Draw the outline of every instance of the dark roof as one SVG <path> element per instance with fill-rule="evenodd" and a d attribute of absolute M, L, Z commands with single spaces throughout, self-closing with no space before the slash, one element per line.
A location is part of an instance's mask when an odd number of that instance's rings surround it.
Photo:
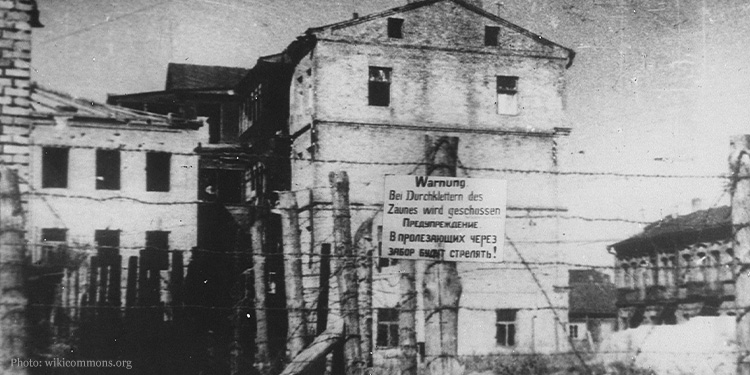
<path fill-rule="evenodd" d="M 615 316 L 617 311 L 616 303 L 616 290 L 608 275 L 602 273 L 594 270 L 569 270 L 569 285 L 570 289 L 569 298 L 569 314 L 606 315 Z"/>
<path fill-rule="evenodd" d="M 569 60 L 568 67 L 572 64 L 575 53 L 572 49 L 565 47 L 510 22 L 477 6 L 462 0 L 423 0 L 410 3 L 406 5 L 393 8 L 380 12 L 327 25 L 308 29 L 305 34 L 314 34 L 329 29 L 338 29 L 359 24 L 376 19 L 408 11 L 437 3 L 443 1 L 451 1 L 469 10 L 479 14 L 519 33 L 531 38 L 539 43 L 549 46 L 560 48 L 567 51 Z"/>
<path fill-rule="evenodd" d="M 167 70 L 167 76 L 165 90 L 194 90 L 217 89 L 230 89 L 236 86 L 239 81 L 248 73 L 248 69 L 232 67 L 169 63 Z"/>
<path fill-rule="evenodd" d="M 726 233 L 726 230 L 731 228 L 731 206 L 722 206 L 704 210 L 696 211 L 689 214 L 675 217 L 671 216 L 666 217 L 645 227 L 643 232 L 627 239 L 609 246 L 616 249 L 628 247 L 648 241 L 651 242 L 674 238 L 695 238 L 702 241 L 702 237 L 715 233 L 719 235 Z"/>

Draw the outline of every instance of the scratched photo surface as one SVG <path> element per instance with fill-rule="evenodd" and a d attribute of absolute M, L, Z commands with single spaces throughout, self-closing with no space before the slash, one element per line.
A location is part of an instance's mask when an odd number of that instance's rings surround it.
<path fill-rule="evenodd" d="M 15 374 L 554 374 L 735 374 L 749 363 L 747 260 L 750 255 L 749 107 L 750 77 L 750 5 L 740 0 L 345 0 L 0 0 L 0 356 L 2 373 Z"/>

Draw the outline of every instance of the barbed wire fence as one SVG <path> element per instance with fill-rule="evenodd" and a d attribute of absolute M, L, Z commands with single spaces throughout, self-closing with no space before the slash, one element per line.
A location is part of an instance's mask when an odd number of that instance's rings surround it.
<path fill-rule="evenodd" d="M 162 326 L 167 326 L 173 337 L 181 337 L 173 332 L 185 326 L 174 324 L 182 319 L 187 322 L 206 311 L 217 312 L 217 321 L 238 315 L 238 299 L 235 295 L 223 304 L 192 303 L 186 300 L 186 278 L 191 278 L 190 262 L 201 257 L 223 257 L 227 264 L 240 263 L 249 269 L 254 256 L 281 263 L 294 259 L 285 253 L 243 249 L 239 251 L 219 251 L 209 248 L 169 249 L 140 246 L 101 246 L 95 243 L 69 243 L 55 250 L 48 242 L 29 241 L 26 245 L 38 258 L 27 266 L 33 282 L 54 279 L 42 287 L 54 288 L 53 295 L 46 298 L 32 298 L 28 306 L 49 316 L 46 326 L 58 337 L 82 332 L 79 343 L 95 354 L 105 353 L 96 346 L 120 335 L 129 336 L 134 347 L 141 337 L 154 337 L 165 332 Z M 518 308 L 533 311 L 551 310 L 562 332 L 567 332 L 567 305 L 556 305 L 548 294 L 551 290 L 539 279 L 545 277 L 546 269 L 584 269 L 604 271 L 632 280 L 642 278 L 635 269 L 629 269 L 624 275 L 621 267 L 589 264 L 559 260 L 527 260 L 524 255 L 529 251 L 518 246 L 546 244 L 612 243 L 615 238 L 588 239 L 584 240 L 514 239 L 508 236 L 505 241 L 518 259 L 505 261 L 502 265 L 481 267 L 461 271 L 461 277 L 470 278 L 472 274 L 485 271 L 508 270 L 528 272 L 537 290 L 529 293 L 543 295 L 545 303 L 541 306 Z M 63 224 L 65 219 L 54 209 L 56 199 L 84 200 L 97 202 L 122 201 L 145 205 L 168 206 L 199 205 L 205 203 L 198 200 L 170 201 L 148 200 L 121 194 L 98 196 L 78 193 L 71 194 L 35 189 L 30 182 L 30 190 L 24 193 L 25 199 L 40 199 Z M 594 172 L 565 172 L 496 168 L 473 168 L 460 165 L 468 178 L 470 171 L 512 174 L 548 174 L 562 176 L 663 179 L 730 179 L 731 175 L 684 175 Z M 303 274 L 308 279 L 328 278 L 333 285 L 342 268 L 337 264 L 347 256 L 310 252 L 299 255 L 312 268 Z M 591 217 L 560 212 L 518 215 L 509 210 L 508 220 L 542 219 L 644 225 L 651 222 L 624 217 Z M 552 356 L 573 356 L 587 373 L 593 372 L 591 353 L 579 349 L 572 337 L 566 336 L 570 349 L 545 354 Z M 414 166 L 412 173 L 427 163 L 358 162 L 342 160 L 307 160 L 314 163 L 332 163 L 340 165 Z M 533 357 L 538 354 L 519 351 L 477 354 L 459 354 L 460 358 Z M 326 314 L 341 315 L 346 312 L 334 299 L 321 308 Z M 358 205 L 351 210 L 376 215 L 383 209 L 378 205 Z M 225 283 L 237 294 L 245 280 L 237 274 Z M 329 203 L 317 202 L 311 210 L 315 215 L 323 211 L 328 217 L 333 209 Z M 709 267 L 702 263 L 680 265 L 681 272 L 704 271 Z M 458 310 L 495 313 L 498 308 L 461 305 Z M 399 274 L 383 266 L 374 277 L 387 280 Z M 251 322 L 258 307 L 243 305 L 239 310 Z M 358 306 L 358 312 L 372 317 L 382 307 Z M 311 316 L 320 311 L 321 307 L 307 300 L 306 312 Z M 284 314 L 288 308 L 279 305 L 263 307 L 266 311 Z M 310 243 L 311 248 L 317 249 L 332 242 L 330 237 Z M 399 293 L 392 288 L 374 287 L 374 292 L 385 295 Z M 321 263 L 334 261 L 329 275 L 319 272 Z M 740 267 L 739 263 L 733 258 L 729 264 L 714 264 L 710 267 Z M 261 203 L 253 206 L 258 209 L 284 210 L 278 207 Z M 301 219 L 300 227 L 308 225 L 315 219 L 311 216 Z M 153 358 L 144 348 L 137 348 L 138 355 Z M 156 360 L 180 359 L 179 355 L 172 354 Z M 299 190 L 330 189 L 330 186 L 317 186 Z M 374 254 L 369 256 L 376 265 L 382 258 Z M 609 351 L 608 354 L 628 354 L 632 351 Z M 137 334 L 123 334 L 137 325 Z M 282 347 L 287 344 L 286 337 L 281 337 L 279 343 Z M 293 363 L 294 359 L 278 358 L 281 362 Z M 286 327 L 287 332 L 303 329 L 299 327 Z M 245 330 L 252 331 L 253 324 L 249 323 Z M 185 317 L 185 311 L 191 311 L 192 317 Z M 358 253 L 354 258 L 361 260 L 364 256 Z M 665 350 L 662 354 L 680 354 Z M 95 339 L 104 332 L 105 339 Z M 252 335 L 245 331 L 245 341 Z M 108 249 L 117 255 L 109 257 Z M 63 256 L 55 263 L 54 256 Z M 656 272 L 656 266 L 646 272 Z M 40 322 L 46 318 L 38 314 Z M 231 335 L 228 331 L 217 334 Z"/>

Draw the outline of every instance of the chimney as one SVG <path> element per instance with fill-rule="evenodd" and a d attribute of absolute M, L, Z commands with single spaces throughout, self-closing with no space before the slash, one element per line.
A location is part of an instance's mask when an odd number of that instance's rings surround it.
<path fill-rule="evenodd" d="M 702 199 L 698 198 L 693 198 L 691 202 L 693 212 L 699 211 L 703 209 L 703 204 Z"/>
<path fill-rule="evenodd" d="M 30 116 L 31 108 L 30 74 L 31 56 L 31 28 L 41 26 L 36 0 L 0 0 L 0 32 L 0 163 L 18 171 L 21 183 L 20 189 L 22 194 L 29 190 L 25 182 L 29 180 L 29 133 L 31 122 Z"/>

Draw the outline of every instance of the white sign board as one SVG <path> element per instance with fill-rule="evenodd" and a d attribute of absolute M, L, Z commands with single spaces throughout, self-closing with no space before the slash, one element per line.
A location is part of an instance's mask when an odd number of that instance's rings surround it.
<path fill-rule="evenodd" d="M 383 243 L 380 252 L 380 257 L 400 259 L 424 259 L 454 261 L 492 262 L 502 262 L 506 209 L 506 197 L 507 187 L 505 180 L 423 176 L 385 176 L 385 195 L 383 211 Z"/>

